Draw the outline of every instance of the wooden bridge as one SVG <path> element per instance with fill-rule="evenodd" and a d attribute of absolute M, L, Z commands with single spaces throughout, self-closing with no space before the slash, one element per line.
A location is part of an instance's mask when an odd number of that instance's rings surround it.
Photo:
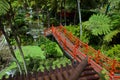
<path fill-rule="evenodd" d="M 61 64 L 61 68 L 57 68 L 57 66 L 54 71 L 51 67 L 49 71 L 45 70 L 44 72 L 38 72 L 30 73 L 26 75 L 21 75 L 17 74 L 14 76 L 13 77 L 9 76 L 9 78 L 5 79 L 7 78 L 3 77 L 2 80 L 100 80 L 100 78 L 99 74 L 102 70 L 104 67 L 109 73 L 110 80 L 120 80 L 120 62 L 119 62 L 108 57 L 104 55 L 98 50 L 98 51 L 88 45 L 89 44 L 84 43 L 76 37 L 70 32 L 65 29 L 66 28 L 61 25 L 57 27 L 52 26 L 52 27 L 45 30 L 44 33 L 45 36 L 53 35 L 53 36 L 61 47 L 66 53 L 70 55 L 73 60 L 74 61 L 76 61 L 76 63 L 73 62 L 71 65 L 68 65 L 67 63 L 66 67 L 63 67 Z"/>
<path fill-rule="evenodd" d="M 80 62 L 82 62 L 80 61 L 88 56 L 89 60 L 88 58 L 88 63 L 90 63 L 92 67 L 93 67 L 95 71 L 99 73 L 104 67 L 109 73 L 108 75 L 109 75 L 111 80 L 115 79 L 116 80 L 120 80 L 120 62 L 119 62 L 116 60 L 110 58 L 101 53 L 98 49 L 98 51 L 93 48 L 87 44 L 85 43 L 84 43 L 76 37 L 70 32 L 65 29 L 65 27 L 64 27 L 61 25 L 57 27 L 52 26 L 51 28 L 45 30 L 44 35 L 46 36 L 52 34 L 55 38 L 59 44 L 59 45 L 63 47 L 64 50 L 72 56 L 72 58 Z"/>
<path fill-rule="evenodd" d="M 67 64 L 66 63 L 66 67 L 63 67 L 63 65 L 61 65 L 61 68 L 56 67 L 55 69 L 52 69 L 52 66 L 48 72 L 47 68 L 46 70 L 43 71 L 45 72 L 36 72 L 30 73 L 26 75 L 22 74 L 24 75 L 16 74 L 16 75 L 12 77 L 13 76 L 9 76 L 9 78 L 5 79 L 7 78 L 3 77 L 2 80 L 99 80 L 100 77 L 99 76 L 95 70 L 94 72 L 94 70 L 91 66 L 91 65 L 87 63 L 87 58 L 85 58 L 85 59 L 80 62 L 80 63 L 78 62 L 74 63 L 74 61 L 71 65 Z"/>

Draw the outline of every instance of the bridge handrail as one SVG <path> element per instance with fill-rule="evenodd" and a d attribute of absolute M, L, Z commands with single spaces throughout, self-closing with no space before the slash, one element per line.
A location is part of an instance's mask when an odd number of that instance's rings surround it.
<path fill-rule="evenodd" d="M 51 30 L 52 28 L 51 27 L 44 30 L 44 34 L 46 37 L 48 32 L 51 33 L 52 31 Z"/>
<path fill-rule="evenodd" d="M 83 47 L 79 49 L 81 49 L 81 52 L 82 50 L 84 54 L 85 53 L 87 55 L 91 56 L 94 61 L 104 67 L 109 71 L 111 72 L 120 73 L 120 62 L 117 61 L 108 57 L 102 53 L 98 50 L 98 51 L 93 48 L 87 44 L 86 44 L 81 41 L 70 32 L 65 29 L 65 26 L 64 28 L 61 24 L 61 26 L 59 26 L 59 30 L 62 32 L 64 32 L 65 36 L 74 44 L 76 44 L 76 41 L 78 41 L 79 46 Z"/>
<path fill-rule="evenodd" d="M 75 45 L 77 45 L 77 48 L 79 46 L 80 51 L 85 54 L 91 57 L 92 59 L 93 60 L 101 66 L 104 67 L 108 72 L 109 70 L 110 75 L 109 75 L 111 79 L 112 80 L 113 78 L 116 79 L 120 78 L 120 76 L 117 76 L 113 74 L 116 73 L 116 74 L 120 73 L 120 62 L 116 60 L 112 59 L 109 57 L 108 57 L 102 53 L 98 50 L 99 51 L 96 50 L 92 47 L 85 43 L 84 43 L 76 37 L 70 32 L 66 30 L 63 26 L 60 26 L 55 29 L 60 30 L 58 31 L 57 32 L 61 31 L 59 32 L 63 32 L 66 37 Z M 53 28 L 48 28 L 50 29 L 46 29 L 44 32 L 46 33 L 44 34 L 48 33 L 52 33 Z"/>

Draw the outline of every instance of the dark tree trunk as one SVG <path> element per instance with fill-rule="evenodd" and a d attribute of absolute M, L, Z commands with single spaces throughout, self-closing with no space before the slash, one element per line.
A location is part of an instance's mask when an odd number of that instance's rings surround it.
<path fill-rule="evenodd" d="M 65 25 L 66 27 L 66 10 L 65 5 L 66 7 L 66 0 L 64 0 L 64 15 Z"/>
<path fill-rule="evenodd" d="M 61 6 L 60 17 L 60 24 L 62 24 L 62 0 L 61 1 Z"/>
<path fill-rule="evenodd" d="M 26 62 L 25 61 L 23 52 L 19 41 L 17 37 L 17 33 L 12 24 L 12 19 L 15 25 L 15 22 L 12 8 L 11 3 L 9 1 L 10 9 L 10 14 L 11 12 L 10 19 L 7 21 L 9 21 L 10 27 L 11 29 L 17 44 L 18 48 L 20 52 L 20 54 L 23 60 L 23 63 L 26 75 L 28 72 L 27 71 Z M 16 24 L 16 26 L 17 26 L 17 25 Z"/>
<path fill-rule="evenodd" d="M 20 74 L 22 74 L 22 70 L 20 65 L 19 62 L 16 57 L 13 49 L 11 44 L 10 43 L 9 37 L 8 36 L 5 31 L 2 23 L 0 21 L 0 28 L 2 32 L 5 37 L 6 40 L 8 44 L 8 46 L 10 50 L 11 54 L 17 65 L 19 70 Z"/>
<path fill-rule="evenodd" d="M 76 9 L 77 11 L 77 5 L 75 5 L 75 9 L 74 20 L 74 25 L 76 25 L 77 13 Z M 77 2 L 77 1 L 76 0 L 76 2 Z"/>
<path fill-rule="evenodd" d="M 48 29 L 50 26 L 50 17 L 48 9 L 47 11 L 47 15 L 48 25 Z"/>
<path fill-rule="evenodd" d="M 106 8 L 105 14 L 106 16 L 109 11 L 110 6 L 111 2 L 109 2 Z"/>
<path fill-rule="evenodd" d="M 76 20 L 77 12 L 75 10 L 74 19 L 74 25 L 76 25 Z"/>

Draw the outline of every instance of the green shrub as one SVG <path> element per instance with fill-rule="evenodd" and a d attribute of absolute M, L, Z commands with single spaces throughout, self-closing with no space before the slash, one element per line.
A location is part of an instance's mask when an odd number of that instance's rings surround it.
<path fill-rule="evenodd" d="M 103 68 L 103 69 L 100 74 L 100 76 L 101 80 L 109 80 L 110 78 L 108 74 L 108 71 L 107 70 Z"/>
<path fill-rule="evenodd" d="M 38 46 L 40 46 L 40 48 L 45 52 L 44 56 L 45 54 L 46 58 L 52 57 L 56 58 L 57 57 L 62 57 L 63 55 L 63 54 L 60 48 L 57 44 L 56 42 L 53 42 L 48 39 L 44 37 L 41 37 L 38 42 Z"/>
<path fill-rule="evenodd" d="M 106 52 L 106 55 L 114 59 L 114 58 L 119 61 L 120 61 L 120 45 L 118 44 L 119 45 L 114 45 L 114 47 L 113 47 Z"/>

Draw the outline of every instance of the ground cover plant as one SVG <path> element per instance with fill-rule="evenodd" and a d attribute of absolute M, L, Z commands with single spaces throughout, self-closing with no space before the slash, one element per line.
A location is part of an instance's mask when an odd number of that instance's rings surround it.
<path fill-rule="evenodd" d="M 39 40 L 38 41 L 33 44 L 35 45 L 22 46 L 22 48 L 24 55 L 26 63 L 27 69 L 30 72 L 37 71 L 41 71 L 43 72 L 46 68 L 48 71 L 51 66 L 54 70 L 56 66 L 60 68 L 61 65 L 65 66 L 68 62 L 69 65 L 71 62 L 70 60 L 63 55 L 63 53 L 60 48 L 56 42 L 53 42 L 46 38 L 42 36 L 41 36 Z M 0 74 L 1 74 L 0 78 L 4 75 L 9 76 L 5 73 L 7 72 L 9 74 L 13 74 L 14 76 L 14 74 L 19 72 L 19 71 L 14 61 L 15 60 L 11 60 L 11 61 L 8 67 L 6 67 L 3 71 L 2 70 Z M 22 68 L 24 71 L 23 66 L 22 59 L 20 55 L 19 51 L 16 47 L 15 54 L 19 62 L 22 66 Z"/>

